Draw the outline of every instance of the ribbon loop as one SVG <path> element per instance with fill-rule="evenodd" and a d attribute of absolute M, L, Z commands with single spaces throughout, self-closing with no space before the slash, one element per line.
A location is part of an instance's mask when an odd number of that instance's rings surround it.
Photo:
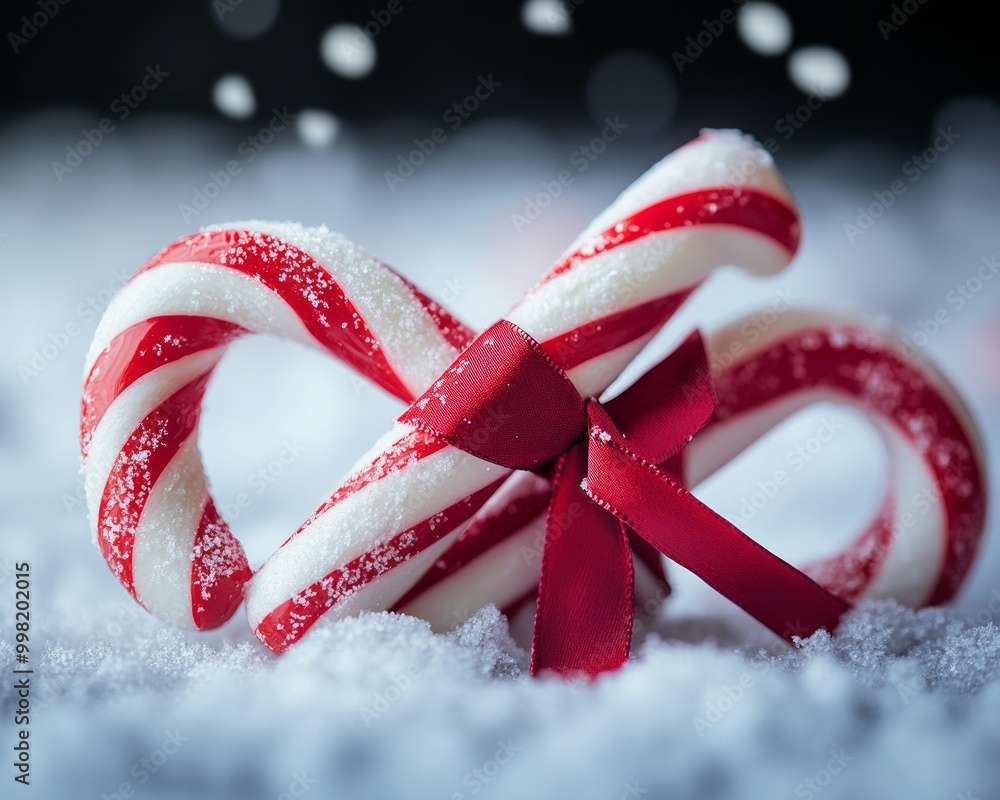
<path fill-rule="evenodd" d="M 456 447 L 484 460 L 512 469 L 539 471 L 569 449 L 585 429 L 584 401 L 564 373 L 537 341 L 511 322 L 503 319 L 483 332 L 445 372 L 439 380 L 399 417 L 399 421 L 421 427 Z M 544 424 L 539 423 L 544 412 Z"/>
<path fill-rule="evenodd" d="M 666 358 L 650 369 L 625 391 L 602 405 L 633 448 L 649 461 L 660 464 L 677 455 L 698 431 L 709 421 L 716 406 L 716 399 L 705 348 L 700 332 L 694 331 Z"/>

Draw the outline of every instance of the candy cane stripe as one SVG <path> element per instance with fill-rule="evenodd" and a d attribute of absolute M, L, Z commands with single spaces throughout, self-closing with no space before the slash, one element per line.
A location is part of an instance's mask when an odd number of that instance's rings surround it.
<path fill-rule="evenodd" d="M 136 597 L 132 572 L 132 553 L 136 528 L 151 487 L 197 425 L 198 408 L 209 378 L 207 374 L 183 387 L 144 418 L 120 452 L 112 468 L 101 501 L 99 515 L 99 541 L 101 549 L 116 575 L 128 591 Z"/>
<path fill-rule="evenodd" d="M 699 225 L 727 225 L 754 232 L 773 240 L 792 255 L 797 249 L 800 237 L 800 224 L 797 212 L 784 201 L 759 190 L 730 186 L 719 186 L 672 196 L 651 205 L 624 219 L 587 240 L 586 244 L 561 259 L 542 281 L 550 281 L 591 257 L 656 233 Z"/>
<path fill-rule="evenodd" d="M 195 353 L 227 344 L 247 331 L 242 327 L 226 321 L 205 317 L 172 315 L 151 318 L 130 327 L 118 335 L 96 361 L 86 381 L 89 391 L 85 392 L 82 420 L 83 438 L 86 443 L 112 403 L 137 380 L 164 365 L 172 363 Z"/>

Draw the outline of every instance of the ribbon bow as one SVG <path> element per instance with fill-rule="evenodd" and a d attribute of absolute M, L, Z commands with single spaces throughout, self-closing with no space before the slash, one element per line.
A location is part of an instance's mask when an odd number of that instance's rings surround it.
<path fill-rule="evenodd" d="M 565 373 L 536 340 L 514 324 L 503 319 L 481 334 L 440 379 L 399 418 L 477 457 L 510 469 L 529 470 L 550 476 L 554 488 L 547 515 L 530 670 L 593 675 L 620 667 L 628 658 L 632 634 L 634 582 L 629 538 L 634 535 L 693 573 L 787 641 L 823 628 L 833 630 L 849 606 L 810 578 L 763 547 L 692 495 L 680 482 L 682 450 L 712 416 L 716 401 L 706 353 L 697 332 L 624 392 L 606 403 L 581 396 Z"/>

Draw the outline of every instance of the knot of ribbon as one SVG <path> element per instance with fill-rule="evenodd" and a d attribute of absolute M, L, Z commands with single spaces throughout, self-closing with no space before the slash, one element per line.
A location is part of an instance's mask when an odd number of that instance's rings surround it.
<path fill-rule="evenodd" d="M 514 324 L 503 319 L 483 333 L 398 420 L 424 430 L 481 459 L 510 469 L 529 470 L 549 477 L 554 488 L 547 515 L 531 656 L 531 674 L 547 671 L 593 676 L 620 667 L 628 658 L 632 636 L 634 585 L 631 541 L 641 540 L 693 573 L 785 640 L 835 627 L 849 605 L 755 541 L 695 497 L 682 483 L 683 449 L 712 416 L 716 402 L 708 360 L 699 332 L 692 333 L 676 350 L 618 396 L 607 402 L 581 396 L 566 374 L 537 341 Z"/>

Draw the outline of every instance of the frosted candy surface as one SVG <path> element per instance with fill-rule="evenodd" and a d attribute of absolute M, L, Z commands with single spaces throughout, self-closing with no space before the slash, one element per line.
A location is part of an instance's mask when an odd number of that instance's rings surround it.
<path fill-rule="evenodd" d="M 365 249 L 325 226 L 307 227 L 297 223 L 251 220 L 210 227 L 205 229 L 244 229 L 271 235 L 308 253 L 327 270 L 350 299 L 378 342 L 393 367 L 415 394 L 420 393 L 454 358 L 456 351 L 443 340 L 420 304 L 415 299 L 400 277 Z M 277 260 L 283 257 L 283 250 L 279 244 L 271 248 L 270 259 Z M 240 246 L 264 246 L 251 236 L 246 244 L 237 246 L 237 258 Z"/>

